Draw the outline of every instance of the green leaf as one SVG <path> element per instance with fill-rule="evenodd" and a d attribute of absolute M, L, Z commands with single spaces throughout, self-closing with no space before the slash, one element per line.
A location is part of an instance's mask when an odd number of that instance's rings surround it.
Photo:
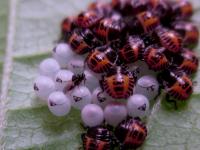
<path fill-rule="evenodd" d="M 28 0 L 18 0 L 17 6 L 16 19 L 17 20 L 16 29 L 15 43 L 14 47 L 13 52 L 15 56 L 24 56 L 37 54 L 45 52 L 51 50 L 55 43 L 58 38 L 60 31 L 60 23 L 63 18 L 70 15 L 71 16 L 78 14 L 79 11 L 85 9 L 87 5 L 92 0 L 84 0 L 84 3 L 77 0 L 60 0 L 57 2 L 53 0 L 40 0 L 36 1 L 32 0 L 26 1 Z"/>
<path fill-rule="evenodd" d="M 77 150 L 81 144 L 80 136 L 83 131 L 80 127 L 80 112 L 76 110 L 72 110 L 70 114 L 66 117 L 56 117 L 51 114 L 46 106 L 38 100 L 34 94 L 32 87 L 33 81 L 37 74 L 37 69 L 38 65 L 41 60 L 50 56 L 50 52 L 59 36 L 59 26 L 61 21 L 65 16 L 77 14 L 80 10 L 84 10 L 91 0 L 84 0 L 84 2 L 79 0 L 61 0 L 57 1 L 53 0 L 10 0 L 10 20 L 8 37 L 6 56 L 7 60 L 4 65 L 4 74 L 2 88 L 2 99 L 0 105 L 0 120 L 2 120 L 0 124 L 0 149 L 11 150 L 23 150 L 30 149 L 35 150 L 39 149 L 50 150 Z M 189 102 L 183 104 L 177 112 L 164 100 L 158 100 L 148 120 L 149 133 L 146 141 L 141 150 L 198 150 L 200 146 L 200 85 L 198 82 L 194 93 Z M 5 49 L 6 25 L 7 0 L 0 0 L 0 18 L 4 25 L 4 27 L 0 26 L 0 50 Z M 195 5 L 196 13 L 192 19 L 198 24 L 200 23 L 200 5 L 199 0 L 191 0 Z M 199 72 L 194 79 L 197 82 L 200 77 Z M 200 51 L 200 46 L 195 49 Z M 2 56 L 0 52 L 0 60 L 2 60 Z M 2 15 L 4 19 L 1 19 Z"/>
<path fill-rule="evenodd" d="M 7 0 L 4 0 L 0 1 L 0 80 L 2 77 L 2 67 L 3 63 L 4 55 L 6 44 L 7 24 L 8 8 L 8 2 Z M 1 84 L 1 80 L 0 82 Z"/>
<path fill-rule="evenodd" d="M 2 1 L 0 1 L 0 9 L 1 7 L 0 12 L 0 21 L 1 19 L 0 24 L 0 59 L 1 61 L 4 53 L 4 52 L 6 44 L 6 39 L 7 23 L 8 7 L 8 1 L 4 0 Z"/>

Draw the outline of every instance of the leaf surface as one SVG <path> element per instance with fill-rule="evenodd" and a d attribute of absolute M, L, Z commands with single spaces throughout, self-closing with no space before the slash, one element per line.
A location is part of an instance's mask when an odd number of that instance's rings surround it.
<path fill-rule="evenodd" d="M 6 0 L 1 0 L 0 3 L 0 80 L 2 77 L 2 73 L 4 56 L 6 44 L 6 40 L 7 28 L 7 24 L 8 8 L 8 1 Z M 0 82 L 1 84 L 1 80 Z"/>
<path fill-rule="evenodd" d="M 12 70 L 5 75 L 9 76 L 7 92 L 3 95 L 7 95 L 2 100 L 3 102 L 0 106 L 4 109 L 3 118 L 4 123 L 1 129 L 1 145 L 0 149 L 11 150 L 26 150 L 30 149 L 35 150 L 39 149 L 50 150 L 77 150 L 81 144 L 80 136 L 83 131 L 80 127 L 80 111 L 74 110 L 66 117 L 55 117 L 49 112 L 47 107 L 38 100 L 34 94 L 32 87 L 34 78 L 37 76 L 37 69 L 40 61 L 50 56 L 50 52 L 59 36 L 59 26 L 62 19 L 66 16 L 76 15 L 80 11 L 85 9 L 91 0 L 86 0 L 82 1 L 78 0 L 61 0 L 57 1 L 53 0 L 11 0 L 9 5 L 15 8 L 14 16 L 15 24 L 8 25 L 15 30 L 11 32 L 15 32 L 11 42 L 7 42 L 8 44 L 12 44 L 11 50 L 13 55 L 6 53 L 6 57 L 11 58 L 11 62 L 4 62 L 12 64 Z M 200 88 L 199 82 L 195 88 L 194 94 L 191 98 L 189 103 L 185 104 L 177 111 L 164 101 L 166 100 L 158 101 L 156 106 L 154 108 L 148 121 L 149 133 L 146 141 L 141 150 L 198 150 L 200 146 Z M 193 1 L 196 13 L 193 17 L 193 19 L 198 25 L 200 22 L 200 4 L 199 0 L 191 0 Z M 0 27 L 0 50 L 5 49 L 5 39 L 6 35 L 5 28 Z M 5 8 L 6 0 L 0 1 L 0 9 L 1 8 L 6 9 Z M 199 72 L 194 79 L 197 82 L 200 77 Z M 0 18 L 6 11 L 0 10 Z M 3 25 L 6 21 L 6 15 L 3 15 L 5 18 Z M 200 46 L 195 49 L 200 51 Z M 0 51 L 0 58 L 3 56 Z"/>

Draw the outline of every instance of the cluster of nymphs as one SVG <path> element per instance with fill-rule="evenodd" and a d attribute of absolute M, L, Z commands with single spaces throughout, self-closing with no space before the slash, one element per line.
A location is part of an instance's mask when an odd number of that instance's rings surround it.
<path fill-rule="evenodd" d="M 39 67 L 40 76 L 35 80 L 34 89 L 38 97 L 47 102 L 50 110 L 55 116 L 63 116 L 68 114 L 72 106 L 77 109 L 81 109 L 81 118 L 88 131 L 82 135 L 83 147 L 86 150 L 111 150 L 117 147 L 124 150 L 137 148 L 142 145 L 147 135 L 147 128 L 143 122 L 149 113 L 149 102 L 157 97 L 162 89 L 167 95 L 166 100 L 175 102 L 187 100 L 193 91 L 193 83 L 190 77 L 198 70 L 198 58 L 192 49 L 198 44 L 199 33 L 197 27 L 190 20 L 193 10 L 190 2 L 183 0 L 168 1 L 162 0 L 113 0 L 109 3 L 103 3 L 97 2 L 90 4 L 87 10 L 76 16 L 66 18 L 62 23 L 62 35 L 60 41 L 53 50 L 53 57 L 43 60 Z"/>

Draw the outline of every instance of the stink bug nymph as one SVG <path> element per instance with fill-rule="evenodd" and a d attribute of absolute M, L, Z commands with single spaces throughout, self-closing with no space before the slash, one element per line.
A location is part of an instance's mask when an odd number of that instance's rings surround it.
<path fill-rule="evenodd" d="M 102 15 L 104 16 L 102 17 L 109 17 L 111 15 L 112 11 L 112 9 L 111 5 L 108 4 L 103 2 L 97 1 L 92 3 L 91 3 L 88 8 L 88 10 L 91 10 L 96 11 L 96 12 L 101 14 Z"/>
<path fill-rule="evenodd" d="M 167 24 L 171 21 L 172 9 L 168 2 L 165 0 L 146 0 L 147 2 L 147 4 L 148 10 L 152 11 L 156 16 L 158 16 L 161 22 L 161 23 L 166 24 Z"/>
<path fill-rule="evenodd" d="M 61 24 L 61 40 L 68 41 L 69 39 L 69 37 L 71 33 L 76 27 L 75 23 L 74 22 L 74 18 L 72 17 L 68 17 L 66 18 L 65 18 Z"/>
<path fill-rule="evenodd" d="M 105 77 L 104 75 L 101 81 L 100 79 L 100 84 L 102 89 L 106 91 L 111 97 L 119 99 L 126 98 L 133 94 L 133 89 L 136 81 L 136 77 L 132 73 L 128 71 L 125 68 L 118 66 L 116 67 L 115 67 L 109 71 Z"/>
<path fill-rule="evenodd" d="M 199 61 L 198 58 L 194 52 L 190 50 L 185 48 L 181 54 L 177 55 L 173 58 L 173 65 L 174 65 L 178 68 L 182 70 L 187 74 L 189 75 L 195 73 L 197 70 L 199 65 Z"/>
<path fill-rule="evenodd" d="M 193 91 L 193 83 L 189 77 L 181 70 L 166 70 L 164 71 L 158 75 L 158 80 L 161 85 L 161 87 L 163 87 L 167 94 L 167 100 L 171 102 L 174 102 L 176 110 L 177 108 L 176 102 L 175 100 L 184 101 L 185 101 L 189 98 Z M 174 100 L 170 100 L 169 97 L 170 95 Z"/>
<path fill-rule="evenodd" d="M 155 15 L 149 11 L 145 11 L 140 13 L 136 16 L 136 17 L 142 27 L 144 32 L 147 33 L 153 31 L 160 23 L 159 18 Z"/>
<path fill-rule="evenodd" d="M 86 62 L 90 70 L 91 69 L 93 72 L 98 73 L 103 73 L 109 71 L 109 70 L 114 64 L 117 58 L 116 52 L 111 48 L 106 46 L 98 48 L 97 48 L 89 54 L 87 58 L 86 57 Z"/>
<path fill-rule="evenodd" d="M 93 48 L 100 45 L 100 42 L 99 41 L 93 34 L 89 29 L 76 29 L 78 30 L 74 30 L 69 38 L 69 41 L 68 41 L 74 52 L 78 54 L 82 55 L 86 53 L 91 51 L 92 49 Z"/>
<path fill-rule="evenodd" d="M 81 27 L 84 28 L 90 28 L 98 24 L 101 19 L 102 19 L 103 15 L 99 13 L 97 13 L 97 12 L 93 10 L 91 10 L 84 12 L 80 13 L 75 21 L 76 25 Z"/>
<path fill-rule="evenodd" d="M 194 25 L 196 24 L 189 22 L 179 21 L 172 24 L 172 25 L 175 30 L 182 36 L 183 40 L 183 44 L 184 46 L 193 48 L 194 47 L 198 44 L 199 36 L 199 32 L 197 26 Z"/>
<path fill-rule="evenodd" d="M 113 138 L 114 140 L 112 133 L 107 129 L 103 127 L 92 127 L 87 130 L 87 133 L 83 134 L 82 135 L 83 146 L 84 150 L 113 150 L 115 146 L 114 145 Z"/>
<path fill-rule="evenodd" d="M 119 55 L 120 59 L 124 61 L 126 63 L 131 63 L 135 62 L 140 59 L 140 58 L 145 46 L 143 40 L 138 37 L 134 37 L 130 36 L 127 41 L 125 45 L 119 50 Z"/>
<path fill-rule="evenodd" d="M 172 2 L 172 6 L 173 14 L 176 19 L 188 19 L 192 16 L 193 12 L 193 8 L 191 3 L 187 0 L 177 0 L 174 2 Z"/>
<path fill-rule="evenodd" d="M 98 38 L 102 40 L 107 43 L 113 40 L 115 40 L 121 37 L 125 36 L 126 32 L 125 27 L 125 23 L 121 20 L 116 20 L 112 18 L 104 18 L 106 19 L 102 19 L 98 25 L 94 28 L 94 32 Z"/>
<path fill-rule="evenodd" d="M 145 50 L 144 55 L 143 53 L 144 61 L 146 62 L 150 69 L 155 70 L 153 71 L 158 71 L 163 70 L 167 68 L 169 64 L 169 62 L 167 58 L 163 52 L 167 50 L 163 47 L 160 47 L 156 45 L 153 45 L 148 47 Z"/>
<path fill-rule="evenodd" d="M 158 27 L 157 29 L 156 27 L 155 34 L 157 36 L 155 36 L 160 44 L 168 50 L 169 52 L 174 53 L 179 53 L 181 51 L 182 45 L 182 41 L 183 41 L 181 36 L 176 32 L 172 30 L 162 27 Z"/>
<path fill-rule="evenodd" d="M 121 149 L 135 149 L 141 146 L 146 138 L 147 134 L 147 129 L 145 125 L 139 120 L 141 119 L 131 119 L 133 118 L 125 120 L 119 124 L 116 128 L 114 133 L 115 133 L 116 138 L 119 140 Z"/>

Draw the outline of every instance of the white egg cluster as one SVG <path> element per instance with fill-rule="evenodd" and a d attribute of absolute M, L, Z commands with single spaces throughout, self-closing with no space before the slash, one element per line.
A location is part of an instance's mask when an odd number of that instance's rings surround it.
<path fill-rule="evenodd" d="M 84 59 L 76 54 L 72 51 L 69 45 L 63 43 L 59 43 L 53 50 L 53 58 L 48 58 L 42 61 L 39 66 L 39 76 L 35 79 L 34 84 L 34 90 L 37 96 L 48 105 L 50 112 L 56 116 L 63 116 L 67 115 L 70 111 L 72 106 L 73 108 L 81 110 L 81 117 L 83 122 L 86 126 L 93 127 L 102 124 L 104 120 L 108 124 L 115 127 L 123 120 L 128 116 L 133 117 L 138 117 L 143 118 L 148 115 L 150 106 L 149 101 L 155 98 L 158 93 L 159 85 L 156 79 L 153 75 L 147 75 L 142 71 L 138 77 L 138 79 L 134 89 L 134 94 L 127 99 L 119 100 L 113 98 L 109 96 L 106 92 L 101 89 L 99 81 L 102 77 L 98 75 L 89 70 L 85 65 Z M 139 64 L 135 64 L 136 67 Z"/>

